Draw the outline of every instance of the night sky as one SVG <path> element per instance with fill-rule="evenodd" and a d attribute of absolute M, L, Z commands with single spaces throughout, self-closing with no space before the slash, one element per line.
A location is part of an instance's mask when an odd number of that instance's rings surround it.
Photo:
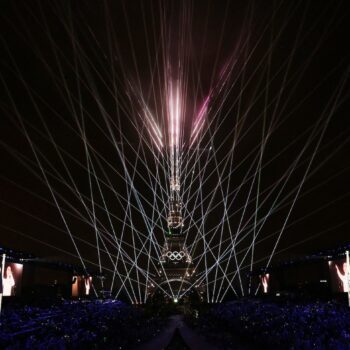
<path fill-rule="evenodd" d="M 140 194 L 145 216 L 153 223 L 160 213 L 166 217 L 166 200 L 160 186 L 148 187 L 160 169 L 159 182 L 166 189 L 167 177 L 147 145 L 152 144 L 139 95 L 143 97 L 161 129 L 166 135 L 165 108 L 165 87 L 169 80 L 183 76 L 183 158 L 194 170 L 184 174 L 181 180 L 186 194 L 183 200 L 187 210 L 198 222 L 217 255 L 219 242 L 229 240 L 230 230 L 234 231 L 256 212 L 256 201 L 247 201 L 260 192 L 258 220 L 268 213 L 277 197 L 281 207 L 270 215 L 263 226 L 256 245 L 255 260 L 266 264 L 282 227 L 286 223 L 272 262 L 349 243 L 350 205 L 349 40 L 350 12 L 346 1 L 48 1 L 4 1 L 0 5 L 1 72 L 0 157 L 0 245 L 32 253 L 52 259 L 80 263 L 67 229 L 75 236 L 78 248 L 87 265 L 98 267 L 97 246 L 117 256 L 113 235 L 122 240 L 126 251 L 134 259 L 133 246 L 141 247 L 150 230 L 138 210 L 134 191 Z M 188 147 L 195 117 L 203 101 L 212 92 L 201 141 L 192 148 Z M 160 217 L 151 232 L 162 245 L 166 221 Z M 96 240 L 94 224 L 81 198 L 98 219 L 97 225 L 106 238 Z M 266 141 L 261 162 L 261 170 L 252 183 L 262 139 Z M 188 244 L 194 242 L 196 229 L 187 216 Z M 238 257 L 242 257 L 253 238 L 248 235 L 240 243 Z M 108 253 L 102 251 L 100 258 L 106 271 L 113 269 Z M 232 215 L 228 221 L 221 223 L 225 200 Z M 204 246 L 201 240 L 192 254 L 200 257 Z M 139 267 L 147 266 L 147 256 L 143 253 L 138 259 Z M 126 185 L 124 164 L 134 186 Z M 220 180 L 224 191 L 218 189 L 214 196 L 209 196 Z M 234 142 L 238 142 L 232 158 L 227 158 Z M 207 208 L 212 208 L 204 223 L 201 218 Z M 60 205 L 66 226 L 54 201 Z M 268 196 L 270 188 L 277 183 L 272 195 Z M 90 152 L 87 156 L 83 134 Z M 126 274 L 126 268 L 120 265 L 120 271 Z M 156 258 L 154 247 L 149 253 Z M 107 217 L 105 206 L 113 217 Z"/>

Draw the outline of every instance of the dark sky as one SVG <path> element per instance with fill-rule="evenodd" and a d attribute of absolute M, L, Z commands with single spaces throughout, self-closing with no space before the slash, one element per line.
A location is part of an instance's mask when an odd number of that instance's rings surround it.
<path fill-rule="evenodd" d="M 112 226 L 118 238 L 123 237 L 126 251 L 133 257 L 132 245 L 141 248 L 143 241 L 151 231 L 136 208 L 138 203 L 133 190 L 140 194 L 146 217 L 151 218 L 155 195 L 158 207 L 155 215 L 166 206 L 159 188 L 147 187 L 160 168 L 145 142 L 151 142 L 138 97 L 142 95 L 164 133 L 166 128 L 164 116 L 165 86 L 172 78 L 182 76 L 184 103 L 184 159 L 200 153 L 193 173 L 203 179 L 192 181 L 192 173 L 182 176 L 183 189 L 192 199 L 184 203 L 207 236 L 215 254 L 218 242 L 229 239 L 229 229 L 234 232 L 254 214 L 256 201 L 247 202 L 247 198 L 255 198 L 258 190 L 258 176 L 252 184 L 261 139 L 271 129 L 261 161 L 260 186 L 258 221 L 268 213 L 276 199 L 283 207 L 269 216 L 261 230 L 255 252 L 257 260 L 270 255 L 303 178 L 307 174 L 276 251 L 285 249 L 276 260 L 349 243 L 349 174 L 349 45 L 350 19 L 347 1 L 231 1 L 31 1 L 1 1 L 1 92 L 0 143 L 1 161 L 0 184 L 0 244 L 9 247 L 56 259 L 77 262 L 75 249 L 66 228 L 77 237 L 76 243 L 83 258 L 98 264 L 97 243 L 116 256 L 117 250 L 113 238 Z M 210 90 L 212 94 L 202 140 L 195 148 L 187 148 L 194 116 Z M 95 205 L 94 209 L 105 238 L 96 242 L 92 219 L 74 191 L 74 185 L 85 200 L 91 213 L 91 185 Z M 154 229 L 153 235 L 162 245 L 165 223 L 163 218 Z M 53 198 L 28 140 L 32 143 L 45 174 L 55 194 Z M 212 208 L 204 223 L 197 193 L 201 190 L 204 210 Z M 221 224 L 225 198 L 231 215 L 228 223 Z M 240 242 L 238 249 L 244 253 L 252 239 L 251 234 Z M 283 174 L 290 174 L 285 186 L 280 182 L 269 197 L 271 186 L 281 179 Z M 113 268 L 107 253 L 101 252 L 102 263 L 108 269 Z M 91 154 L 88 161 L 81 134 L 84 130 Z M 133 181 L 133 186 L 125 186 L 124 163 Z M 209 196 L 221 178 L 224 193 L 219 189 L 213 197 Z M 196 229 L 191 225 L 188 241 L 193 242 Z M 204 244 L 200 242 L 193 255 L 200 256 Z M 232 160 L 228 156 L 235 139 L 237 143 Z M 167 179 L 162 171 L 158 177 L 164 187 Z M 66 227 L 55 203 L 55 199 L 63 211 Z M 144 268 L 145 257 L 141 256 L 137 262 Z M 127 198 L 131 190 L 131 205 L 129 211 Z M 105 215 L 104 204 L 113 217 Z M 125 208 L 130 214 L 125 221 Z M 92 175 L 89 181 L 87 166 Z M 289 171 L 295 162 L 295 171 Z M 120 155 L 113 141 L 119 146 Z"/>

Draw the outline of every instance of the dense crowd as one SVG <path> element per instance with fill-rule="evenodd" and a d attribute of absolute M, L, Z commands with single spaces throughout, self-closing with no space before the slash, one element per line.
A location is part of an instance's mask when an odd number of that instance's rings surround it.
<path fill-rule="evenodd" d="M 217 305 L 208 312 L 200 316 L 197 327 L 206 336 L 208 340 L 214 343 L 222 349 L 236 349 L 236 339 L 245 339 L 247 344 L 253 349 L 324 350 L 350 350 L 350 311 L 345 305 L 341 305 L 334 302 L 317 302 L 304 304 L 288 303 L 278 304 L 278 303 L 255 300 L 244 300 Z"/>
<path fill-rule="evenodd" d="M 158 334 L 161 330 L 163 323 L 160 319 L 146 317 L 143 311 L 130 306 L 118 301 L 112 300 L 108 301 L 67 301 L 54 306 L 46 307 L 35 307 L 31 306 L 19 307 L 9 306 L 4 309 L 0 321 L 0 349 L 6 349 L 122 349 L 130 349 Z"/>

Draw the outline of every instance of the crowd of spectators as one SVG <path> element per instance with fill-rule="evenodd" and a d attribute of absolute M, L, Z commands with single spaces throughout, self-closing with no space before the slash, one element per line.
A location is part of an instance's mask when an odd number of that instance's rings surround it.
<path fill-rule="evenodd" d="M 96 301 L 65 301 L 59 304 L 48 307 L 20 306 L 16 307 L 12 305 L 4 308 L 0 320 L 0 349 L 7 349 L 130 349 L 146 341 L 160 332 L 164 322 L 160 318 L 147 317 L 142 310 L 114 300 Z"/>
<path fill-rule="evenodd" d="M 236 339 L 244 340 L 248 348 L 255 349 L 322 350 L 350 350 L 350 309 L 344 305 L 333 302 L 294 303 L 290 302 L 280 303 L 257 300 L 243 300 L 217 305 L 199 317 L 197 324 L 198 330 L 204 334 L 208 340 L 223 349 L 237 349 Z"/>
<path fill-rule="evenodd" d="M 350 309 L 344 305 L 334 302 L 288 302 L 280 303 L 252 298 L 212 306 L 206 313 L 200 313 L 193 326 L 219 349 L 242 349 L 315 350 L 350 350 Z M 165 324 L 162 318 L 149 316 L 142 309 L 114 300 L 91 300 L 77 301 L 70 300 L 48 306 L 34 306 L 6 305 L 0 317 L 0 349 L 132 349 L 146 342 L 160 333 Z"/>

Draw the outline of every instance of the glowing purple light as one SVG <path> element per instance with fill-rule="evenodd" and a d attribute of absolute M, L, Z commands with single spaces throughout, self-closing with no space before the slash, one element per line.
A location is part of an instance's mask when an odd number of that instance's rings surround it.
<path fill-rule="evenodd" d="M 162 137 L 162 135 L 161 131 L 153 116 L 145 104 L 144 116 L 145 115 L 149 127 L 148 130 L 151 138 L 156 145 L 159 151 L 163 146 Z"/>
<path fill-rule="evenodd" d="M 194 142 L 197 138 L 201 129 L 202 129 L 208 109 L 208 105 L 210 100 L 210 93 L 205 99 L 200 108 L 196 118 L 194 124 L 191 134 L 191 140 L 190 147 L 192 146 Z"/>
<path fill-rule="evenodd" d="M 206 114 L 210 97 L 210 95 L 208 95 L 202 104 L 202 105 L 198 113 L 195 121 L 194 126 L 192 133 L 192 134 L 196 133 L 196 131 L 198 127 L 201 123 Z"/>

